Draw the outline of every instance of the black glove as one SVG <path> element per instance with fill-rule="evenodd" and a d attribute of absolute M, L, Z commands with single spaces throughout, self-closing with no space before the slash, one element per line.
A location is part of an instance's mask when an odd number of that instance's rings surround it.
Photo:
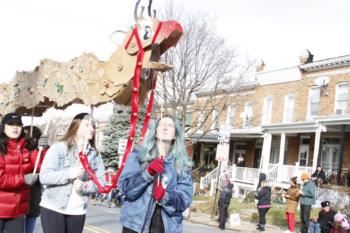
<path fill-rule="evenodd" d="M 47 148 L 49 145 L 48 139 L 46 135 L 44 135 L 40 137 L 38 141 L 38 147 Z"/>
<path fill-rule="evenodd" d="M 37 175 L 38 174 L 34 175 L 30 173 L 31 174 L 28 174 L 24 175 L 25 183 L 26 184 L 30 186 L 34 184 L 38 179 L 39 176 Z"/>

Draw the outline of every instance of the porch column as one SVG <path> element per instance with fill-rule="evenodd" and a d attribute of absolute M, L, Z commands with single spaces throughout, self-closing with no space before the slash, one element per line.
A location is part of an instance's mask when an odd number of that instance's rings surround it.
<path fill-rule="evenodd" d="M 319 152 L 320 144 L 321 132 L 322 130 L 320 125 L 316 130 L 315 135 L 314 149 L 313 158 L 313 163 L 312 167 L 313 169 L 312 168 L 313 171 L 316 170 L 318 161 Z"/>
<path fill-rule="evenodd" d="M 202 141 L 200 144 L 200 159 L 199 163 L 200 167 L 201 165 L 205 165 L 206 163 L 204 153 L 204 144 Z"/>
<path fill-rule="evenodd" d="M 279 156 L 279 160 L 278 164 L 281 165 L 285 164 L 284 163 L 285 147 L 286 135 L 285 133 L 281 133 L 280 147 Z"/>
<path fill-rule="evenodd" d="M 269 133 L 265 133 L 263 137 L 264 137 L 263 145 L 262 149 L 261 162 L 260 167 L 262 171 L 263 172 L 267 172 L 269 163 L 271 148 L 272 136 L 273 135 Z"/>
<path fill-rule="evenodd" d="M 282 180 L 282 174 L 283 166 L 282 166 L 284 163 L 285 147 L 286 135 L 285 133 L 281 133 L 280 147 L 279 156 L 277 175 L 277 180 L 280 181 Z"/>

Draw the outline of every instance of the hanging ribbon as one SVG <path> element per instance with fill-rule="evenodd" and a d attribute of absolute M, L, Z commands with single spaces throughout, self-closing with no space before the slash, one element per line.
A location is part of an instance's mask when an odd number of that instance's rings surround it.
<path fill-rule="evenodd" d="M 127 144 L 126 149 L 124 153 L 122 162 L 121 166 L 116 175 L 116 184 L 112 185 L 102 186 L 97 177 L 95 173 L 91 168 L 88 161 L 87 157 L 84 153 L 80 152 L 79 157 L 80 161 L 83 166 L 89 177 L 94 183 L 97 186 L 99 193 L 108 193 L 113 188 L 117 187 L 118 180 L 125 165 L 128 156 L 130 152 L 132 147 L 135 134 L 138 117 L 139 109 L 139 101 L 140 79 L 142 68 L 142 64 L 144 56 L 144 50 L 138 32 L 136 25 L 132 34 L 126 44 L 124 49 L 127 49 L 133 37 L 135 37 L 139 50 L 138 49 L 136 64 L 134 72 L 132 91 L 131 110 L 129 135 Z M 142 143 L 145 134 L 147 130 L 150 118 L 153 105 L 154 97 L 154 90 L 156 86 L 156 78 L 153 83 L 149 102 L 148 104 L 146 116 L 144 122 L 140 139 L 140 143 Z M 160 22 L 158 26 L 154 36 L 152 39 L 152 44 L 154 43 L 158 35 L 161 28 L 162 23 Z"/>
<path fill-rule="evenodd" d="M 109 193 L 113 187 L 113 185 L 110 185 L 102 186 L 93 169 L 90 167 L 88 159 L 88 156 L 82 152 L 79 153 L 79 158 L 80 162 L 84 168 L 85 172 L 89 175 L 88 176 L 93 182 L 97 187 L 99 193 Z"/>
<path fill-rule="evenodd" d="M 142 63 L 144 54 L 144 50 L 138 32 L 136 25 L 131 36 L 132 37 L 135 36 L 139 50 L 137 56 L 137 62 L 134 73 L 133 85 L 132 102 L 132 110 L 130 120 L 130 125 L 129 136 L 125 152 L 124 153 L 122 163 L 120 168 L 117 173 L 116 178 L 118 184 L 119 178 L 124 167 L 128 156 L 131 150 L 133 143 L 136 127 L 139 109 L 139 94 L 140 76 L 142 68 Z M 149 121 L 151 114 L 153 104 L 154 94 L 154 89 L 157 81 L 154 81 L 152 88 L 150 99 L 147 109 L 146 117 L 145 118 L 141 135 L 140 141 L 143 141 L 144 136 L 147 130 Z M 161 21 L 157 28 L 154 36 L 152 39 L 152 44 L 154 44 L 159 33 L 162 25 Z M 127 49 L 130 43 L 131 37 L 124 48 Z"/>

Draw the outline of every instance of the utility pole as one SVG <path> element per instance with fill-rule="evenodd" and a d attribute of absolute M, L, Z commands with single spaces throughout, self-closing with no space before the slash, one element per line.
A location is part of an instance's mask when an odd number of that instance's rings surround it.
<path fill-rule="evenodd" d="M 215 215 L 217 207 L 216 203 L 217 199 L 218 188 L 220 179 L 222 163 L 223 161 L 227 161 L 229 156 L 229 152 L 230 132 L 230 127 L 225 126 L 221 128 L 218 134 L 218 140 L 219 142 L 217 148 L 216 155 L 216 159 L 218 162 L 218 172 L 215 185 L 213 206 L 211 214 L 211 219 L 213 219 Z"/>

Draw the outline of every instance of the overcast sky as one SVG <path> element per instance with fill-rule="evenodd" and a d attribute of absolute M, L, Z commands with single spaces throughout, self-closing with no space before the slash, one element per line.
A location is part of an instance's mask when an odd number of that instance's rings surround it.
<path fill-rule="evenodd" d="M 207 12 L 216 17 L 216 24 L 218 33 L 225 38 L 228 44 L 236 46 L 242 51 L 247 52 L 252 58 L 263 59 L 270 69 L 281 68 L 298 64 L 298 57 L 304 49 L 308 49 L 313 53 L 316 60 L 350 54 L 350 32 L 349 28 L 350 20 L 350 1 L 344 0 L 244 0 L 218 0 L 214 1 L 204 0 L 173 0 L 179 4 L 189 9 Z M 49 58 L 66 61 L 85 52 L 93 52 L 102 60 L 106 60 L 115 49 L 115 45 L 109 41 L 109 36 L 114 30 L 127 28 L 133 25 L 133 8 L 136 0 L 0 0 L 0 26 L 1 30 L 0 45 L 0 83 L 9 81 L 15 74 L 15 70 L 33 70 L 39 63 L 40 59 Z M 165 0 L 152 0 L 156 5 Z"/>
<path fill-rule="evenodd" d="M 314 59 L 317 60 L 350 54 L 350 32 L 349 28 L 350 20 L 350 1 L 346 0 L 220 0 L 213 1 L 204 0 L 173 0 L 178 4 L 190 10 L 207 12 L 216 18 L 217 31 L 226 41 L 230 45 L 238 47 L 240 51 L 247 52 L 251 58 L 264 60 L 268 69 L 274 69 L 298 65 L 298 57 L 304 49 L 309 49 L 314 55 Z M 118 29 L 126 29 L 133 25 L 133 10 L 136 0 L 4 0 L 0 0 L 0 28 L 1 32 L 0 43 L 0 83 L 7 82 L 14 77 L 16 71 L 33 70 L 39 63 L 40 59 L 49 58 L 61 61 L 66 61 L 85 52 L 94 52 L 102 61 L 107 59 L 117 47 L 109 39 L 112 32 Z M 162 4 L 164 0 L 153 0 L 156 6 Z"/>

